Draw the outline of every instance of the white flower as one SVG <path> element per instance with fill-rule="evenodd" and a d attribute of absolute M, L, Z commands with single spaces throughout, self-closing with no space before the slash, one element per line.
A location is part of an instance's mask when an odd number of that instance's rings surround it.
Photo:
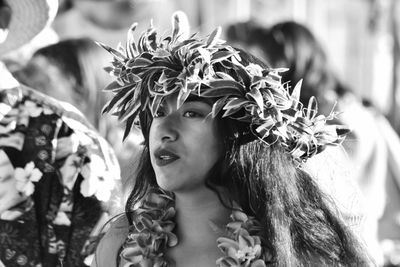
<path fill-rule="evenodd" d="M 12 110 L 12 107 L 9 105 L 4 103 L 0 103 L 0 120 L 2 121 L 5 116 Z"/>
<path fill-rule="evenodd" d="M 84 178 L 81 184 L 81 192 L 83 196 L 88 197 L 94 195 L 101 201 L 105 202 L 109 200 L 111 196 L 111 191 L 114 187 L 114 181 L 112 176 L 108 170 L 107 172 L 105 163 L 101 157 L 95 154 L 92 154 L 89 163 L 85 164 L 82 168 L 81 173 Z"/>
<path fill-rule="evenodd" d="M 88 129 L 88 127 L 82 123 L 71 118 L 65 117 L 64 115 L 63 120 L 71 129 L 74 129 L 74 133 L 76 136 L 77 140 L 79 140 L 79 144 L 83 146 L 86 146 L 91 145 L 94 143 L 91 137 L 93 133 L 92 130 Z"/>
<path fill-rule="evenodd" d="M 24 103 L 24 106 L 22 107 L 25 113 L 29 115 L 31 117 L 37 117 L 43 112 L 43 108 L 39 107 L 38 106 L 35 102 L 28 100 L 27 99 Z"/>
<path fill-rule="evenodd" d="M 56 216 L 56 217 L 53 221 L 54 224 L 57 225 L 64 225 L 68 226 L 71 225 L 71 222 L 66 213 L 62 211 L 59 211 Z"/>
<path fill-rule="evenodd" d="M 253 63 L 250 63 L 250 64 L 246 66 L 246 70 L 252 75 L 254 76 L 258 76 L 262 77 L 263 76 L 262 73 L 263 70 L 261 66 Z"/>
<path fill-rule="evenodd" d="M 92 262 L 93 262 L 95 254 L 91 254 L 87 256 L 84 260 L 84 264 L 87 266 L 91 266 Z"/>
<path fill-rule="evenodd" d="M 12 221 L 16 220 L 18 218 L 23 215 L 23 212 L 19 210 L 6 210 L 0 214 L 0 218 L 1 220 Z M 1 264 L 0 266 L 1 267 Z"/>
<path fill-rule="evenodd" d="M 32 182 L 38 182 L 42 176 L 43 175 L 41 171 L 35 167 L 34 163 L 32 161 L 28 163 L 27 163 L 25 167 L 26 168 L 16 168 L 14 174 L 15 179 L 16 177 L 16 187 L 18 191 L 22 193 L 26 196 L 30 196 L 34 191 L 34 186 Z"/>
<path fill-rule="evenodd" d="M 61 166 L 59 170 L 61 174 L 62 180 L 64 186 L 71 190 L 72 189 L 77 177 L 79 173 L 79 169 L 81 165 L 81 158 L 76 154 L 70 154 L 65 160 L 64 164 Z"/>
<path fill-rule="evenodd" d="M 80 144 L 79 139 L 77 135 L 73 133 L 73 134 L 69 135 L 71 136 L 59 138 L 55 144 L 56 146 L 56 159 L 60 159 L 64 158 L 73 153 L 77 152 L 79 144 Z"/>

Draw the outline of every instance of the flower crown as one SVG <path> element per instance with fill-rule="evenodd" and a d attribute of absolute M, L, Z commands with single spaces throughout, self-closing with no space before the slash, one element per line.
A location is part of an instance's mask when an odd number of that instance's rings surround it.
<path fill-rule="evenodd" d="M 290 94 L 288 85 L 282 83 L 280 73 L 287 69 L 264 69 L 260 65 L 251 63 L 245 66 L 241 61 L 240 52 L 220 39 L 221 29 L 218 28 L 205 38 L 198 38 L 195 34 L 187 38 L 181 26 L 183 20 L 178 13 L 173 16 L 172 35 L 160 39 L 152 25 L 140 37 L 136 43 L 132 35 L 137 25 L 135 22 L 128 32 L 126 46 L 119 45 L 117 50 L 103 44 L 99 44 L 114 56 L 111 66 L 104 69 L 117 79 L 106 87 L 104 91 L 112 91 L 115 95 L 106 105 L 102 111 L 117 115 L 120 121 L 126 121 L 125 140 L 140 112 L 148 110 L 155 115 L 165 96 L 176 93 L 178 109 L 190 95 L 216 99 L 212 107 L 211 115 L 215 117 L 219 114 L 225 117 L 240 121 L 249 125 L 248 130 L 257 138 L 270 145 L 279 140 L 281 144 L 294 160 L 300 163 L 320 152 L 328 145 L 339 145 L 349 131 L 347 127 L 336 125 L 327 125 L 326 122 L 335 118 L 337 113 L 332 111 L 328 116 L 317 115 L 317 103 L 315 98 L 311 97 L 307 109 L 299 102 L 301 80 Z M 227 72 L 220 72 L 222 68 Z"/>

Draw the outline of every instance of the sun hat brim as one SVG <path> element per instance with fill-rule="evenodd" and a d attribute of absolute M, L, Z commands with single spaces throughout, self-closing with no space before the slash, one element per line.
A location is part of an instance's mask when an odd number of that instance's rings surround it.
<path fill-rule="evenodd" d="M 12 11 L 11 20 L 9 26 L 9 32 L 5 42 L 0 44 L 0 56 L 18 48 L 27 43 L 37 35 L 48 25 L 52 22 L 57 12 L 58 6 L 58 0 L 8 0 L 7 3 L 10 7 Z"/>

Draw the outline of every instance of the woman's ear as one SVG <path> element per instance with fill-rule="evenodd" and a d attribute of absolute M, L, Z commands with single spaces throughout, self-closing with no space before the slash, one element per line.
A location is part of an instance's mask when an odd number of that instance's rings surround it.
<path fill-rule="evenodd" d="M 11 8 L 4 2 L 6 1 L 0 1 L 0 44 L 4 42 L 6 39 L 8 34 L 9 28 L 8 29 L 11 20 L 12 12 Z"/>

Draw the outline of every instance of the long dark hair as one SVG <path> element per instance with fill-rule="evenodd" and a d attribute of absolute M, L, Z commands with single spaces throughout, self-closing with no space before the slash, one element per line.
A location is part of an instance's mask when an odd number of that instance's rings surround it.
<path fill-rule="evenodd" d="M 290 156 L 283 148 L 279 141 L 269 147 L 257 139 L 251 138 L 243 125 L 233 119 L 217 118 L 221 137 L 224 141 L 225 153 L 212 169 L 206 181 L 207 185 L 217 192 L 217 186 L 222 186 L 227 189 L 231 199 L 238 203 L 247 214 L 255 217 L 265 226 L 261 236 L 263 248 L 273 253 L 273 266 L 367 266 L 369 261 L 362 251 L 361 246 L 341 219 L 332 202 L 323 193 L 310 175 L 296 165 Z M 140 116 L 142 131 L 145 138 L 143 152 L 136 177 L 135 185 L 128 199 L 126 206 L 127 216 L 131 212 L 132 208 L 145 194 L 152 187 L 157 187 L 155 175 L 150 160 L 148 135 L 152 119 L 149 112 L 143 112 Z M 241 52 L 241 57 L 244 64 L 256 61 L 251 55 Z"/>

